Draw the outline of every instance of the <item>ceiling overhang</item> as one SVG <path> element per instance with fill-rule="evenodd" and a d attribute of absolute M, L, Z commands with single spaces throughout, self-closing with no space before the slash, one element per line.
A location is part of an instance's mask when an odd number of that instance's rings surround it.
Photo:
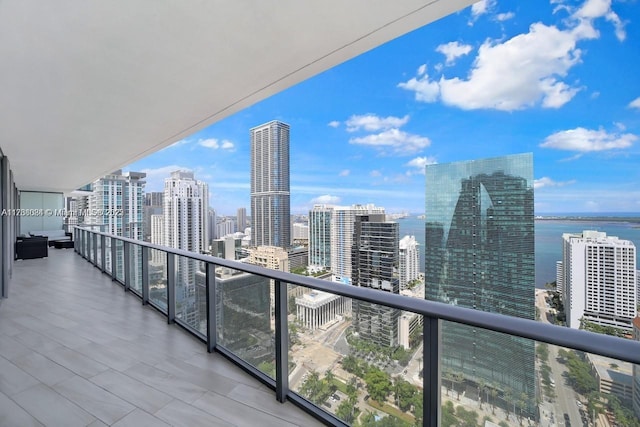
<path fill-rule="evenodd" d="M 472 0 L 351 0 L 326 0 L 319 2 L 292 0 L 236 1 L 186 1 L 164 2 L 154 0 L 110 1 L 63 0 L 54 2 L 30 0 L 3 0 L 0 5 L 0 148 L 10 161 L 16 183 L 22 190 L 70 191 L 165 147 L 207 126 L 310 77 L 408 32 L 471 4 Z"/>

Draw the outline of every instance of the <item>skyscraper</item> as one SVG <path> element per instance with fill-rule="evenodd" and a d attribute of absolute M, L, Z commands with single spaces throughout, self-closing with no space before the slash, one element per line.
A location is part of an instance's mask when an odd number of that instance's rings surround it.
<path fill-rule="evenodd" d="M 102 231 L 120 236 L 141 240 L 143 231 L 143 204 L 146 173 L 128 172 L 123 174 L 121 169 L 97 180 L 93 184 L 93 191 L 88 198 L 88 207 L 91 215 L 85 218 L 84 224 L 101 225 Z"/>
<path fill-rule="evenodd" d="M 450 304 L 517 317 L 535 319 L 535 306 L 533 184 L 533 165 L 531 153 L 496 158 L 447 164 L 427 165 L 426 170 L 425 290 L 425 298 Z M 461 373 L 467 381 L 483 382 L 514 400 L 520 400 L 519 396 L 526 396 L 525 410 L 533 415 L 535 408 L 534 341 L 448 322 L 443 322 L 441 372 Z"/>
<path fill-rule="evenodd" d="M 309 258 L 308 265 L 313 270 L 327 270 L 331 268 L 331 219 L 334 207 L 325 205 L 314 205 L 309 214 Z"/>
<path fill-rule="evenodd" d="M 251 241 L 253 246 L 274 246 L 286 248 L 291 245 L 289 156 L 290 128 L 287 124 L 277 121 L 270 122 L 250 129 L 251 149 L 251 218 L 252 222 L 251 231 Z"/>
<path fill-rule="evenodd" d="M 366 287 L 392 293 L 399 293 L 399 284 L 396 272 L 398 264 L 398 232 L 399 228 L 397 222 L 385 222 L 385 214 L 371 214 L 369 215 L 357 215 L 355 219 L 352 253 L 352 282 L 354 286 Z M 392 347 L 398 345 L 398 321 L 400 310 L 395 309 L 359 300 L 352 300 L 354 327 L 359 334 L 361 338 L 371 341 L 378 345 Z"/>
<path fill-rule="evenodd" d="M 248 224 L 247 221 L 246 208 L 242 207 L 237 209 L 237 231 L 244 233 L 246 228 Z"/>
<path fill-rule="evenodd" d="M 142 241 L 143 235 L 143 204 L 146 173 L 128 172 L 123 174 L 120 169 L 95 181 L 92 186 L 93 190 L 88 199 L 89 216 L 85 216 L 84 224 L 99 225 L 101 231 Z M 132 252 L 130 261 L 132 276 L 132 283 L 142 283 L 142 265 L 141 252 Z M 124 278 L 124 269 L 123 258 L 118 255 L 114 267 L 117 275 Z M 107 253 L 106 258 L 107 265 L 111 264 L 111 253 Z"/>
<path fill-rule="evenodd" d="M 399 243 L 399 264 L 398 268 L 399 272 L 399 276 L 400 290 L 405 289 L 410 282 L 418 279 L 419 275 L 419 259 L 418 243 L 415 238 L 416 237 L 407 235 L 402 238 Z"/>
<path fill-rule="evenodd" d="M 603 232 L 586 230 L 581 233 L 563 233 L 562 295 L 566 316 L 567 326 L 576 329 L 580 328 L 582 319 L 601 325 L 619 328 L 631 332 L 633 319 L 636 315 L 637 307 L 636 249 L 633 242 L 612 236 L 608 236 Z"/>
<path fill-rule="evenodd" d="M 161 215 L 163 207 L 163 192 L 151 192 L 145 194 L 143 210 L 143 240 L 151 242 L 151 215 Z"/>
<path fill-rule="evenodd" d="M 365 205 L 339 206 L 334 206 L 331 219 L 331 270 L 334 281 L 347 284 L 351 284 L 352 270 L 352 249 L 354 241 L 354 229 L 355 219 L 357 215 L 375 214 L 385 214 L 385 209 L 371 204 Z"/>
<path fill-rule="evenodd" d="M 169 178 L 165 179 L 163 216 L 164 214 L 164 230 L 163 237 L 165 246 L 193 252 L 202 253 L 208 250 L 207 237 L 208 186 L 204 182 L 195 180 L 193 172 L 183 171 L 174 171 Z M 195 307 L 195 274 L 198 268 L 195 261 L 179 256 L 176 261 L 176 299 L 177 307 L 176 314 L 191 324 L 199 323 L 198 313 Z"/>

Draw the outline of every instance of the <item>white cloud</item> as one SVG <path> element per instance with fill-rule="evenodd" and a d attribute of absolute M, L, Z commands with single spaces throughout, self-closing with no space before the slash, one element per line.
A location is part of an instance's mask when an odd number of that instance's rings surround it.
<path fill-rule="evenodd" d="M 215 149 L 222 149 L 230 151 L 234 149 L 234 144 L 228 140 L 224 140 L 220 141 L 215 138 L 209 138 L 205 139 L 199 139 L 197 143 L 201 146 L 206 148 Z"/>
<path fill-rule="evenodd" d="M 496 2 L 495 0 L 480 0 L 472 5 L 471 10 L 472 18 L 475 20 L 480 16 L 487 13 L 492 9 Z"/>
<path fill-rule="evenodd" d="M 425 174 L 425 169 L 426 165 L 430 165 L 438 163 L 434 157 L 429 157 L 425 156 L 423 157 L 417 157 L 411 160 L 404 165 L 407 166 L 415 169 L 416 170 L 409 171 L 407 175 L 418 174 Z"/>
<path fill-rule="evenodd" d="M 626 32 L 624 28 L 624 24 L 619 17 L 611 8 L 611 0 L 588 0 L 574 13 L 574 18 L 581 20 L 591 20 L 603 17 L 614 26 L 615 34 L 619 41 L 624 41 L 626 38 Z"/>
<path fill-rule="evenodd" d="M 394 128 L 379 133 L 356 138 L 351 138 L 349 142 L 353 144 L 373 146 L 384 154 L 388 154 L 403 155 L 416 153 L 429 146 L 431 142 L 429 138 L 405 132 Z"/>
<path fill-rule="evenodd" d="M 446 65 L 452 65 L 458 57 L 466 55 L 470 53 L 472 49 L 472 45 L 467 45 L 461 44 L 456 41 L 445 44 L 439 45 L 435 50 L 445 55 L 446 59 Z"/>
<path fill-rule="evenodd" d="M 391 116 L 385 117 L 380 117 L 374 114 L 367 114 L 363 115 L 353 115 L 346 121 L 347 131 L 350 132 L 354 132 L 363 129 L 367 131 L 377 131 L 401 127 L 409 121 L 409 115 L 405 115 L 403 118 Z"/>
<path fill-rule="evenodd" d="M 635 108 L 640 109 L 640 97 L 637 98 L 629 103 L 628 107 L 633 108 Z"/>
<path fill-rule="evenodd" d="M 561 187 L 573 184 L 577 181 L 573 180 L 561 182 L 559 181 L 555 181 L 548 177 L 542 177 L 542 178 L 534 180 L 534 189 L 537 189 L 547 187 Z"/>
<path fill-rule="evenodd" d="M 315 204 L 331 204 L 336 205 L 340 203 L 341 199 L 340 197 L 327 194 L 326 195 L 322 195 L 315 198 L 310 201 L 310 203 Z"/>
<path fill-rule="evenodd" d="M 572 67 L 580 63 L 583 53 L 577 45 L 581 40 L 598 38 L 599 34 L 593 23 L 594 19 L 604 18 L 614 23 L 619 38 L 624 29 L 618 17 L 611 9 L 610 0 L 588 0 L 577 10 L 566 8 L 571 14 L 570 19 L 564 21 L 567 28 L 563 29 L 538 22 L 531 25 L 528 32 L 517 35 L 507 40 L 487 40 L 480 46 L 472 67 L 464 78 L 430 77 L 426 72 L 397 85 L 401 88 L 414 92 L 416 101 L 431 102 L 438 101 L 467 110 L 480 109 L 493 109 L 505 111 L 512 111 L 540 105 L 544 108 L 558 108 L 566 104 L 583 88 L 566 79 Z M 478 13 L 490 6 L 478 2 Z"/>
<path fill-rule="evenodd" d="M 629 147 L 639 138 L 635 135 L 627 133 L 628 134 L 609 133 L 602 129 L 596 130 L 591 130 L 580 127 L 574 129 L 557 132 L 547 137 L 540 146 L 544 148 L 582 152 L 594 152 L 621 149 Z"/>
<path fill-rule="evenodd" d="M 339 174 L 339 176 L 344 177 L 349 176 L 350 174 L 350 170 L 348 169 L 344 169 L 346 170 L 342 170 Z"/>
<path fill-rule="evenodd" d="M 333 128 L 336 128 L 340 126 L 340 122 L 335 120 L 330 122 L 329 121 L 328 126 L 329 126 Z"/>
<path fill-rule="evenodd" d="M 496 16 L 496 20 L 500 22 L 503 22 L 511 19 L 515 17 L 515 14 L 512 12 L 508 12 L 506 13 L 501 13 L 497 15 Z"/>
<path fill-rule="evenodd" d="M 440 87 L 438 82 L 430 80 L 429 75 L 427 74 L 425 65 L 421 65 L 418 71 L 418 78 L 414 77 L 406 82 L 402 82 L 398 84 L 398 87 L 415 92 L 415 98 L 417 101 L 430 103 L 431 102 L 435 102 L 438 98 L 440 94 Z"/>
<path fill-rule="evenodd" d="M 368 174 L 372 177 L 378 177 L 382 176 L 382 173 L 378 170 L 373 170 Z"/>

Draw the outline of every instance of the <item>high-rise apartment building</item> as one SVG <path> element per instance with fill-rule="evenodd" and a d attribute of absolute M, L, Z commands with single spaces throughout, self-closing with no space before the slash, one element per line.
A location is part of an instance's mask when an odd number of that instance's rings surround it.
<path fill-rule="evenodd" d="M 567 326 L 578 329 L 582 319 L 604 326 L 609 326 L 632 331 L 632 320 L 636 317 L 637 307 L 636 249 L 633 242 L 612 236 L 608 236 L 603 232 L 586 230 L 581 233 L 566 233 L 562 235 L 563 243 L 563 302 L 565 310 Z"/>
<path fill-rule="evenodd" d="M 415 236 L 411 236 L 407 235 L 402 238 L 399 243 L 399 264 L 398 268 L 400 289 L 405 289 L 409 283 L 419 278 L 419 256 L 418 243 L 416 240 Z"/>
<path fill-rule="evenodd" d="M 307 224 L 295 223 L 292 225 L 293 235 L 293 241 L 299 243 L 303 243 L 308 242 L 309 238 L 309 227 Z"/>
<path fill-rule="evenodd" d="M 392 293 L 399 293 L 399 283 L 397 275 L 399 245 L 398 240 L 399 226 L 397 222 L 386 222 L 384 214 L 371 214 L 369 215 L 357 215 L 355 219 L 352 252 L 352 282 L 354 286 L 366 287 Z M 398 319 L 400 315 L 400 310 L 395 309 L 359 300 L 352 300 L 353 324 L 355 329 L 363 339 L 371 341 L 378 345 L 390 347 L 398 345 Z"/>
<path fill-rule="evenodd" d="M 247 219 L 246 208 L 242 207 L 237 209 L 237 230 L 244 233 L 244 232 L 248 225 Z"/>
<path fill-rule="evenodd" d="M 223 218 L 216 224 L 216 233 L 219 238 L 223 238 L 226 236 L 234 234 L 236 231 L 236 225 L 234 220 L 230 218 Z"/>
<path fill-rule="evenodd" d="M 531 153 L 496 158 L 447 164 L 427 165 L 426 170 L 425 287 L 425 298 L 463 307 L 531 319 L 535 318 L 535 288 L 533 163 Z M 536 407 L 535 390 L 534 341 L 444 321 L 442 329 L 442 346 L 441 369 L 443 373 L 461 373 L 467 381 L 489 384 L 500 393 L 526 397 L 525 411 L 533 415 Z"/>
<path fill-rule="evenodd" d="M 309 258 L 308 265 L 313 270 L 329 270 L 331 267 L 331 221 L 333 210 L 333 206 L 323 205 L 314 205 L 309 212 Z"/>
<path fill-rule="evenodd" d="M 160 214 L 150 215 L 150 243 L 158 245 L 164 245 L 164 216 Z M 163 265 L 166 260 L 166 256 L 163 252 L 152 250 L 150 257 L 152 262 L 156 265 Z"/>
<path fill-rule="evenodd" d="M 183 171 L 174 171 L 169 178 L 165 178 L 163 217 L 164 215 L 164 230 L 163 237 L 165 246 L 193 252 L 202 253 L 208 250 L 207 240 L 208 184 L 195 179 L 193 172 Z M 191 324 L 196 324 L 199 320 L 189 316 L 197 316 L 198 312 L 195 308 L 195 274 L 197 270 L 197 262 L 183 257 L 178 257 L 176 261 L 176 302 L 178 307 L 182 309 L 182 317 Z M 181 316 L 180 310 L 177 310 L 176 315 Z"/>
<path fill-rule="evenodd" d="M 251 208 L 251 240 L 253 246 L 274 246 L 286 248 L 291 245 L 290 200 L 289 154 L 290 134 L 290 128 L 287 124 L 277 121 L 270 122 L 250 129 L 251 149 L 251 184 L 250 188 Z"/>
<path fill-rule="evenodd" d="M 146 173 L 128 172 L 123 174 L 121 169 L 95 181 L 92 186 L 93 190 L 88 199 L 89 216 L 85 216 L 84 223 L 101 226 L 101 231 L 124 237 L 141 240 L 143 231 L 143 204 Z"/>
<path fill-rule="evenodd" d="M 351 284 L 352 272 L 352 249 L 354 241 L 354 229 L 355 219 L 357 215 L 379 214 L 385 214 L 385 209 L 381 207 L 377 207 L 372 204 L 367 205 L 335 206 L 332 209 L 330 237 L 331 247 L 331 270 L 334 281 L 347 284 Z"/>

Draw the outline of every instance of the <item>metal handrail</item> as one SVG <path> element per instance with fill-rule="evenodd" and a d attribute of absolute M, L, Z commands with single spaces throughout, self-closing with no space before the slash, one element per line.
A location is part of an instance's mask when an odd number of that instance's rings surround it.
<path fill-rule="evenodd" d="M 226 267 L 276 280 L 285 283 L 289 283 L 402 310 L 414 312 L 430 318 L 449 321 L 485 329 L 596 354 L 635 364 L 640 364 L 640 342 L 571 328 L 543 323 L 538 321 L 482 311 L 380 291 L 374 289 L 338 284 L 325 280 L 278 271 L 240 262 L 153 244 L 146 242 L 86 229 L 79 226 L 75 228 L 88 231 L 93 234 L 102 235 L 118 240 L 211 264 Z"/>

